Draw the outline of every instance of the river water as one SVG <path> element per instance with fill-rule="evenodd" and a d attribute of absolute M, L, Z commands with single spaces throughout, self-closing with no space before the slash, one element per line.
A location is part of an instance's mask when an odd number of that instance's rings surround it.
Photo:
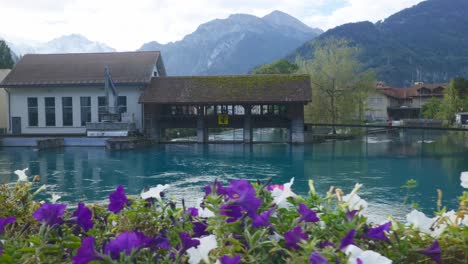
<path fill-rule="evenodd" d="M 38 151 L 31 148 L 0 148 L 0 183 L 14 182 L 18 178 L 13 174 L 14 170 L 28 167 L 30 176 L 39 175 L 41 184 L 47 185 L 49 192 L 56 192 L 62 196 L 61 201 L 72 203 L 79 201 L 94 202 L 105 202 L 109 194 L 119 184 L 124 185 L 128 194 L 137 195 L 143 188 L 163 184 L 170 184 L 171 188 L 166 192 L 166 197 L 184 198 L 189 204 L 194 204 L 202 194 L 201 188 L 217 179 L 226 184 L 233 179 L 242 179 L 266 181 L 271 178 L 273 183 L 280 184 L 295 178 L 293 189 L 296 193 L 306 194 L 308 190 L 307 180 L 313 179 L 317 190 L 323 194 L 332 186 L 341 187 L 347 194 L 357 182 L 365 185 L 359 194 L 370 203 L 368 212 L 374 216 L 376 221 L 390 214 L 402 217 L 411 209 L 403 203 L 407 192 L 400 187 L 410 179 L 415 179 L 419 185 L 409 193 L 408 203 L 416 202 L 423 211 L 430 213 L 436 210 L 437 189 L 443 190 L 443 204 L 450 209 L 457 209 L 457 197 L 464 191 L 460 185 L 460 173 L 468 170 L 468 144 L 462 135 L 421 132 L 405 132 L 370 136 L 348 141 L 333 141 L 311 145 L 263 144 L 246 145 L 240 144 L 170 144 L 132 151 L 110 152 L 102 148 L 89 148 L 69 147 L 61 149 Z M 51 196 L 43 194 L 40 198 L 46 200 Z"/>

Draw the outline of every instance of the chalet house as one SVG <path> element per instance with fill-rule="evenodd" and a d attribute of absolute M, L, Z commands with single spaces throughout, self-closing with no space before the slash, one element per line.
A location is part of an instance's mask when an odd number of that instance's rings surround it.
<path fill-rule="evenodd" d="M 447 86 L 447 84 L 434 84 L 416 83 L 412 86 L 407 88 L 397 88 L 389 86 L 381 82 L 377 84 L 376 90 L 368 97 L 367 104 L 369 109 L 366 113 L 369 119 L 376 120 L 385 120 L 390 119 L 394 120 L 403 119 L 419 118 L 421 109 L 427 101 L 434 97 L 442 100 L 444 90 Z"/>
<path fill-rule="evenodd" d="M 41 135 L 46 134 L 71 135 L 86 134 L 86 124 L 90 122 L 100 122 L 107 106 L 104 88 L 104 71 L 107 66 L 118 89 L 118 95 L 117 104 L 119 113 L 126 114 L 140 132 L 143 128 L 142 107 L 138 102 L 141 92 L 150 82 L 152 77 L 167 75 L 159 52 L 120 52 L 118 53 L 59 54 L 29 54 L 24 56 L 0 85 L 6 90 L 10 103 L 8 111 L 10 118 L 8 132 L 12 134 L 30 134 Z"/>

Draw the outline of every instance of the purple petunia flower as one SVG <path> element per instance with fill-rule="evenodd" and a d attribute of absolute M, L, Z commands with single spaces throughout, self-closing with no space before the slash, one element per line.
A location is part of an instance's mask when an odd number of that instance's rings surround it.
<path fill-rule="evenodd" d="M 203 188 L 203 189 L 205 193 L 205 197 L 211 194 L 214 186 L 216 187 L 216 194 L 219 195 L 223 195 L 227 194 L 226 190 L 222 185 L 221 183 L 216 181 L 214 185 L 208 185 L 204 187 Z"/>
<path fill-rule="evenodd" d="M 93 237 L 87 237 L 82 240 L 81 246 L 78 250 L 77 253 L 78 254 L 73 257 L 73 264 L 86 264 L 94 260 L 98 260 L 102 259 L 102 257 L 95 249 L 95 241 Z"/>
<path fill-rule="evenodd" d="M 241 259 L 242 258 L 238 255 L 232 257 L 225 255 L 219 259 L 221 263 L 222 264 L 239 264 Z"/>
<path fill-rule="evenodd" d="M 271 224 L 269 220 L 270 217 L 274 210 L 274 208 L 273 208 L 268 211 L 264 212 L 259 215 L 255 215 L 253 218 L 252 227 L 256 228 L 260 227 L 264 226 L 262 227 L 270 226 Z"/>
<path fill-rule="evenodd" d="M 76 217 L 76 223 L 86 232 L 94 226 L 94 224 L 92 220 L 92 213 L 90 209 L 85 206 L 85 204 L 80 202 L 77 209 L 76 209 L 72 215 L 72 217 Z"/>
<path fill-rule="evenodd" d="M 359 211 L 360 210 L 354 210 L 350 211 L 348 210 L 345 214 L 346 217 L 348 221 L 352 221 L 352 220 L 354 217 Z"/>
<path fill-rule="evenodd" d="M 108 210 L 114 213 L 117 213 L 121 211 L 127 203 L 127 201 L 128 201 L 126 196 L 124 187 L 121 185 L 119 185 L 114 192 L 109 195 L 110 203 L 108 206 Z"/>
<path fill-rule="evenodd" d="M 198 209 L 193 207 L 191 207 L 187 209 L 187 213 L 191 216 L 193 217 L 197 217 L 199 214 Z"/>
<path fill-rule="evenodd" d="M 309 260 L 309 264 L 328 264 L 328 260 L 322 256 L 317 252 L 314 252 L 310 255 Z"/>
<path fill-rule="evenodd" d="M 158 236 L 154 238 L 154 244 L 158 247 L 162 249 L 170 249 L 171 247 L 170 243 L 169 243 L 168 239 L 162 236 Z"/>
<path fill-rule="evenodd" d="M 323 241 L 318 244 L 318 247 L 322 249 L 326 247 L 332 247 L 332 248 L 336 246 L 331 242 L 327 240 Z"/>
<path fill-rule="evenodd" d="M 207 225 L 208 224 L 201 222 L 194 222 L 193 225 L 193 229 L 194 237 L 199 237 L 207 235 L 209 235 L 210 234 L 206 231 Z"/>
<path fill-rule="evenodd" d="M 386 241 L 390 243 L 390 241 L 388 237 L 386 236 L 385 232 L 389 232 L 392 224 L 389 220 L 389 222 L 374 228 L 370 228 L 366 234 L 367 237 L 372 239 L 375 240 L 381 240 Z"/>
<path fill-rule="evenodd" d="M 253 218 L 256 214 L 257 211 L 261 204 L 261 200 L 255 196 L 255 190 L 253 186 L 249 182 L 245 180 L 232 180 L 230 184 L 226 189 L 227 195 L 229 196 L 229 200 L 240 206 L 247 212 L 249 216 Z"/>
<path fill-rule="evenodd" d="M 113 240 L 108 243 L 105 247 L 104 252 L 110 255 L 112 259 L 116 260 L 120 258 L 121 252 L 124 252 L 127 256 L 131 254 L 132 251 L 148 245 L 152 240 L 146 237 L 142 233 L 134 232 L 123 232 Z"/>
<path fill-rule="evenodd" d="M 356 259 L 357 264 L 363 264 L 363 261 L 359 258 Z"/>
<path fill-rule="evenodd" d="M 316 212 L 315 212 L 307 207 L 305 204 L 299 204 L 299 208 L 298 211 L 301 215 L 299 222 L 303 221 L 308 222 L 318 222 L 319 220 L 319 218 L 317 216 Z"/>
<path fill-rule="evenodd" d="M 62 216 L 66 208 L 66 204 L 52 204 L 44 203 L 43 205 L 32 214 L 35 219 L 44 223 L 49 226 L 52 226 L 56 224 L 61 224 L 63 221 Z"/>
<path fill-rule="evenodd" d="M 200 241 L 196 239 L 193 239 L 191 238 L 189 233 L 181 232 L 179 232 L 179 236 L 181 240 L 181 244 L 182 246 L 180 250 L 180 254 L 181 254 L 185 253 L 188 249 L 193 247 L 197 247 L 200 245 Z"/>
<path fill-rule="evenodd" d="M 353 229 L 348 232 L 348 233 L 341 241 L 341 243 L 339 249 L 341 250 L 345 248 L 350 245 L 355 245 L 354 238 L 356 231 L 357 230 Z"/>
<path fill-rule="evenodd" d="M 420 250 L 418 252 L 427 256 L 434 260 L 437 264 L 442 264 L 441 255 L 441 250 L 439 244 L 437 240 L 435 240 L 431 246 L 426 249 Z"/>
<path fill-rule="evenodd" d="M 298 244 L 301 240 L 307 240 L 308 237 L 307 234 L 303 233 L 302 228 L 299 226 L 285 233 L 284 236 L 286 243 L 285 242 L 286 247 L 288 247 L 294 249 L 298 249 L 300 248 Z"/>
<path fill-rule="evenodd" d="M 242 216 L 242 210 L 241 206 L 234 204 L 230 204 L 228 205 L 222 205 L 220 208 L 220 214 L 228 217 L 229 218 L 225 221 L 229 223 L 234 222 L 241 218 Z"/>
<path fill-rule="evenodd" d="M 5 231 L 5 226 L 8 224 L 14 223 L 16 220 L 16 218 L 12 216 L 5 218 L 0 218 L 0 235 L 2 235 Z"/>

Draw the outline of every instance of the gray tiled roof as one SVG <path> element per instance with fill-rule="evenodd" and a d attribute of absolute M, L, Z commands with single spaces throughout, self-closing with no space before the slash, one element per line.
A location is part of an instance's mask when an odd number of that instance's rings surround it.
<path fill-rule="evenodd" d="M 160 53 L 156 51 L 152 52 L 120 52 L 98 53 L 51 54 L 27 54 L 20 60 L 11 72 L 3 81 L 0 86 L 5 87 L 29 87 L 52 86 L 99 85 L 104 84 L 104 70 L 107 65 L 110 70 L 113 79 L 116 84 L 140 84 L 149 83 L 155 66 L 160 58 Z"/>
<path fill-rule="evenodd" d="M 271 103 L 280 102 L 284 103 L 293 102 L 307 102 L 311 100 L 311 86 L 309 75 L 240 75 L 238 76 L 201 76 L 179 77 L 156 77 L 151 80 L 151 84 L 145 90 L 139 99 L 140 103 L 175 104 L 195 104 L 218 103 Z"/>

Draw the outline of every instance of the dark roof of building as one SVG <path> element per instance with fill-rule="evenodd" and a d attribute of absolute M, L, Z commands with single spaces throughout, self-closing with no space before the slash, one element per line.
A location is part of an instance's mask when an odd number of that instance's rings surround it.
<path fill-rule="evenodd" d="M 162 65 L 162 61 L 160 61 L 160 52 L 120 52 L 98 53 L 51 54 L 27 54 L 19 61 L 11 72 L 3 81 L 0 86 L 5 87 L 25 87 L 58 86 L 93 85 L 102 85 L 104 82 L 104 76 L 105 66 L 109 67 L 113 80 L 117 84 L 138 84 L 149 83 L 151 79 L 155 65 Z"/>
<path fill-rule="evenodd" d="M 152 79 L 150 86 L 146 88 L 140 99 L 140 103 L 173 104 L 196 104 L 219 103 L 244 103 L 307 102 L 311 100 L 311 95 L 310 78 L 306 75 L 240 75 L 236 76 L 202 76 L 180 77 L 156 77 Z"/>

